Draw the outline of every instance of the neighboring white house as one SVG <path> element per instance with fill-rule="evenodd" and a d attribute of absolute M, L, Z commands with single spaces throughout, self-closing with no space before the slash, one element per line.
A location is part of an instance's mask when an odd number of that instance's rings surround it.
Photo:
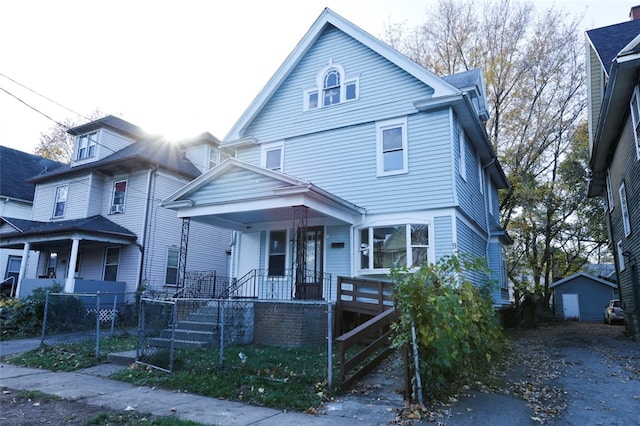
<path fill-rule="evenodd" d="M 497 283 L 493 295 L 496 307 L 508 306 L 505 247 L 511 241 L 499 224 L 498 190 L 509 186 L 483 126 L 488 117 L 484 80 L 479 69 L 441 78 L 326 8 L 223 140 L 222 148 L 234 152 L 234 156 L 168 196 L 161 205 L 176 211 L 178 216 L 234 230 L 230 275 L 238 280 L 238 294 L 262 298 L 324 299 L 335 300 L 337 276 L 384 279 L 394 265 L 412 267 L 454 253 L 486 258 L 492 277 L 476 275 L 470 277 L 478 286 L 490 278 Z"/>
<path fill-rule="evenodd" d="M 114 291 L 131 293 L 142 288 L 173 295 L 188 271 L 215 271 L 221 277 L 227 275 L 228 253 L 231 232 L 201 223 L 190 223 L 177 218 L 175 212 L 159 207 L 159 202 L 220 161 L 219 141 L 208 133 L 181 143 L 173 143 L 161 137 L 146 134 L 141 128 L 114 116 L 107 116 L 69 130 L 76 138 L 71 164 L 31 177 L 28 182 L 35 187 L 32 210 L 27 218 L 6 210 L 0 219 L 0 247 L 20 250 L 25 253 L 35 249 L 41 253 L 36 260 L 21 259 L 17 294 L 22 297 L 35 288 L 50 285 L 56 281 L 64 286 L 66 292 L 91 291 Z M 193 240 L 188 253 L 180 251 L 181 241 L 188 239 L 191 234 L 200 238 Z"/>

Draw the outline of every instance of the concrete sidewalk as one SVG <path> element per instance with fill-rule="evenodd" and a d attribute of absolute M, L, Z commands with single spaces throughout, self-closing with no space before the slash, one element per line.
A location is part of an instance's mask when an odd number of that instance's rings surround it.
<path fill-rule="evenodd" d="M 387 380 L 385 391 L 380 389 L 375 398 L 345 396 L 326 405 L 321 414 L 316 415 L 285 411 L 185 393 L 138 386 L 108 378 L 112 373 L 128 367 L 115 364 L 103 364 L 74 372 L 54 372 L 46 370 L 19 367 L 2 362 L 0 366 L 0 386 L 8 389 L 36 391 L 66 399 L 74 400 L 90 405 L 121 411 L 133 409 L 142 413 L 149 413 L 156 416 L 172 416 L 206 425 L 327 425 L 384 425 L 394 420 L 397 410 L 403 406 L 403 396 L 395 393 L 395 380 Z M 14 355 L 40 347 L 40 338 L 0 342 L 0 358 Z"/>

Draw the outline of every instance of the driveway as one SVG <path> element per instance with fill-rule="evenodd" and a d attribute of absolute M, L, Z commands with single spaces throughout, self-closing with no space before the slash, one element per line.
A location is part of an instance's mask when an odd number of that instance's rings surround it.
<path fill-rule="evenodd" d="M 539 424 L 584 426 L 595 425 L 640 425 L 640 342 L 627 340 L 623 335 L 624 327 L 590 323 L 562 322 L 527 330 L 506 330 L 510 341 L 505 370 L 501 373 L 504 381 L 498 388 L 489 386 L 478 390 L 463 391 L 449 409 L 446 416 L 440 419 L 441 424 L 454 425 L 466 425 L 481 424 L 504 425 Z"/>

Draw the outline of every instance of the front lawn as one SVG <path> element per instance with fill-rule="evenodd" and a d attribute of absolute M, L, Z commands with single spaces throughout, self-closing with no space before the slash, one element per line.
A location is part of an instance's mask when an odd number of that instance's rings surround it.
<path fill-rule="evenodd" d="M 327 363 L 326 348 L 305 349 L 258 346 L 238 346 L 225 349 L 223 367 L 219 367 L 219 351 L 214 349 L 180 350 L 175 353 L 173 373 L 169 373 L 143 365 L 135 364 L 111 376 L 111 378 L 142 386 L 155 386 L 166 389 L 231 400 L 241 401 L 251 404 L 287 410 L 303 411 L 319 406 L 337 391 L 337 387 L 330 389 L 327 382 Z M 94 341 L 52 347 L 47 346 L 10 358 L 7 362 L 24 367 L 41 368 L 56 371 L 71 371 L 92 366 L 105 360 L 95 360 Z M 100 345 L 102 354 L 135 349 L 135 338 L 131 337 L 102 338 Z M 334 360 L 334 386 L 338 378 Z"/>

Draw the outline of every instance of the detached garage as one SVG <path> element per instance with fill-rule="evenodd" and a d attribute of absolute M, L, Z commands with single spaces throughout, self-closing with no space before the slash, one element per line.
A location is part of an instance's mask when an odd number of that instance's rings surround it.
<path fill-rule="evenodd" d="M 602 322 L 604 309 L 610 300 L 618 298 L 617 294 L 617 284 L 591 275 L 583 272 L 580 272 L 553 283 L 551 287 L 553 291 L 553 297 L 555 308 L 555 314 L 557 318 L 567 320 L 576 320 L 586 322 Z"/>

